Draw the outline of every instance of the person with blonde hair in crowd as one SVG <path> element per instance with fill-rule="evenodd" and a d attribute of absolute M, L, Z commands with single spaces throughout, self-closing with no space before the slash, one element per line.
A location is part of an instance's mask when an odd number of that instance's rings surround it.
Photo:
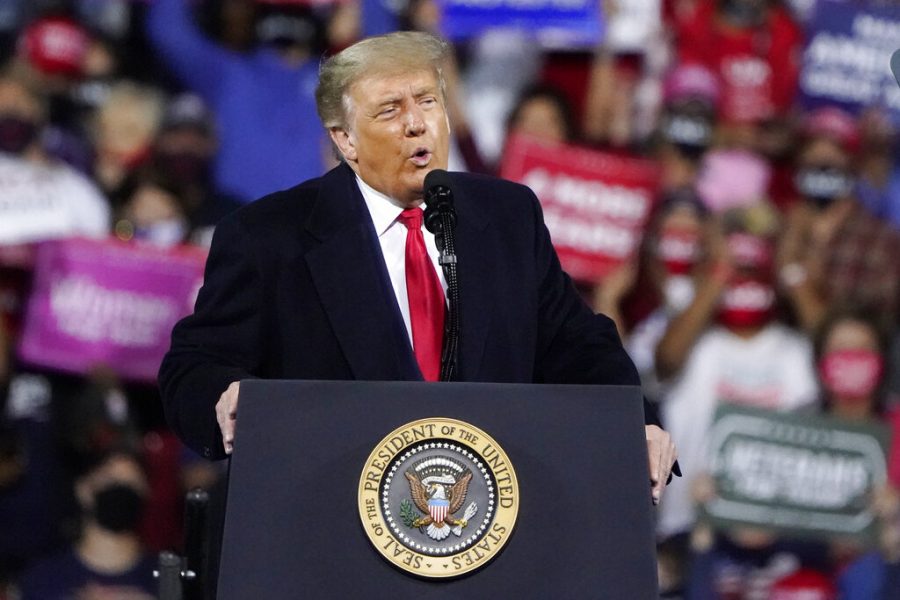
<path fill-rule="evenodd" d="M 127 178 L 149 159 L 153 142 L 162 122 L 164 107 L 164 98 L 161 92 L 155 88 L 129 81 L 120 81 L 111 87 L 105 100 L 98 108 L 93 120 L 93 136 L 96 152 L 94 167 L 95 178 L 109 196 L 116 195 Z"/>

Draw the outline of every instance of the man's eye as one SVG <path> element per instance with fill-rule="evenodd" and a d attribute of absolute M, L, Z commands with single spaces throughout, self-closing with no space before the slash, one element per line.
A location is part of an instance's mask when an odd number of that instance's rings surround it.
<path fill-rule="evenodd" d="M 385 107 L 376 115 L 380 118 L 384 118 L 389 117 L 396 113 L 396 107 Z"/>
<path fill-rule="evenodd" d="M 433 97 L 426 97 L 421 100 L 421 104 L 426 105 L 431 105 L 436 104 L 437 100 Z"/>

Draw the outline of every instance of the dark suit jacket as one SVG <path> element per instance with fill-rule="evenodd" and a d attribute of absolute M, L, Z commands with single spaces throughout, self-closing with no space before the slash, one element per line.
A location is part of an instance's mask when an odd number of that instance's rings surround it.
<path fill-rule="evenodd" d="M 421 379 L 388 277 L 374 228 L 351 169 L 343 164 L 321 177 L 266 197 L 233 213 L 217 226 L 194 314 L 179 322 L 172 333 L 172 345 L 160 370 L 160 384 L 169 423 L 188 445 L 209 458 L 224 457 L 213 405 L 231 382 L 252 377 L 333 380 L 410 380 Z M 460 343 L 458 377 L 460 381 L 640 385 L 636 369 L 624 351 L 612 320 L 589 311 L 560 267 L 534 194 L 524 186 L 489 177 L 453 172 L 452 178 L 458 221 L 455 231 L 460 285 Z"/>

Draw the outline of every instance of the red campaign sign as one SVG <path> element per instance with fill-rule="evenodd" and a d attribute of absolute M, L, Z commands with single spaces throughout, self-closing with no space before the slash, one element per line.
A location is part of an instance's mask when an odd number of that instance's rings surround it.
<path fill-rule="evenodd" d="M 549 144 L 518 136 L 508 142 L 501 168 L 501 177 L 529 186 L 541 201 L 546 224 L 563 267 L 574 279 L 586 282 L 596 282 L 637 253 L 656 195 L 659 182 L 659 169 L 657 163 L 644 159 L 626 157 L 571 145 Z"/>
<path fill-rule="evenodd" d="M 38 366 L 84 375 L 95 367 L 103 365 L 111 368 L 124 378 L 142 381 L 154 381 L 162 358 L 168 347 L 172 328 L 179 319 L 192 312 L 194 300 L 202 282 L 206 251 L 195 247 L 182 247 L 168 250 L 146 245 L 130 244 L 115 240 L 68 239 L 41 243 L 38 249 L 33 286 L 18 347 L 18 354 L 23 361 Z"/>

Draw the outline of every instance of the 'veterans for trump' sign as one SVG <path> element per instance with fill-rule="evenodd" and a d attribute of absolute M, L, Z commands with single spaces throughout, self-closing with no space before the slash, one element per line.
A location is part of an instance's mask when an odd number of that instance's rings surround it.
<path fill-rule="evenodd" d="M 123 243 L 116 240 L 102 241 L 82 239 L 45 242 L 38 247 L 33 287 L 18 348 L 19 356 L 26 362 L 37 366 L 82 374 L 99 365 L 109 367 L 125 378 L 144 381 L 154 381 L 162 358 L 168 347 L 170 333 L 177 320 L 190 313 L 202 279 L 206 252 L 200 249 L 185 247 L 173 250 Z"/>
<path fill-rule="evenodd" d="M 724 406 L 717 411 L 714 424 L 709 434 L 712 471 L 717 495 L 704 506 L 704 512 L 718 526 L 725 528 L 743 525 L 772 528 L 796 535 L 819 537 L 842 536 L 871 542 L 874 533 L 875 519 L 871 509 L 873 489 L 885 483 L 887 475 L 886 455 L 889 435 L 887 428 L 876 425 L 859 425 L 824 417 Z"/>
<path fill-rule="evenodd" d="M 525 184 L 535 192 L 541 202 L 545 220 L 563 267 L 576 280 L 594 283 L 637 253 L 656 195 L 659 173 L 656 163 L 645 159 L 631 158 L 569 145 L 547 144 L 517 136 L 508 143 L 501 169 L 502 177 Z"/>

